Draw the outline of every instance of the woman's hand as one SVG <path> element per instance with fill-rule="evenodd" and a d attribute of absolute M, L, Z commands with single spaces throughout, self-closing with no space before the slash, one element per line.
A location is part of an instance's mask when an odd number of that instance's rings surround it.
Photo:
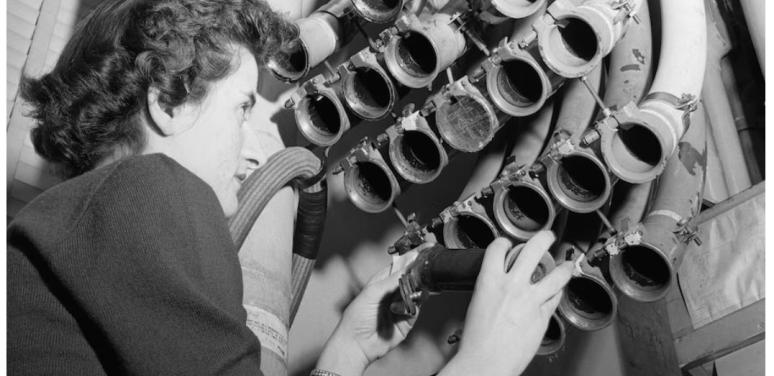
<path fill-rule="evenodd" d="M 370 363 L 381 357 L 404 340 L 415 323 L 417 316 L 397 316 L 389 310 L 393 295 L 397 291 L 399 278 L 421 250 L 433 245 L 427 243 L 401 256 L 395 257 L 390 265 L 373 276 L 355 299 L 347 307 L 336 329 L 327 342 L 316 367 L 344 376 L 360 375 Z"/>
<path fill-rule="evenodd" d="M 537 283 L 532 284 L 530 279 L 542 255 L 548 250 L 555 238 L 550 231 L 541 231 L 527 242 L 508 273 L 506 270 L 506 255 L 512 245 L 507 239 L 499 238 L 490 244 L 486 252 L 466 318 L 459 351 L 441 372 L 439 376 L 462 375 L 518 375 L 525 369 L 536 352 L 545 333 L 549 319 L 560 301 L 562 289 L 571 278 L 573 262 L 562 263 Z"/>

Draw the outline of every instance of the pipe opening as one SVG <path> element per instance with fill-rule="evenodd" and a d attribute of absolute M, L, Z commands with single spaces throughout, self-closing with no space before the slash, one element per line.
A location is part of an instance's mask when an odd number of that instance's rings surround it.
<path fill-rule="evenodd" d="M 644 172 L 659 164 L 662 159 L 662 153 L 661 145 L 657 136 L 647 127 L 634 123 L 625 123 L 620 126 L 613 140 L 613 150 L 618 152 L 619 161 L 630 170 L 635 171 Z M 641 166 L 644 164 L 648 166 Z"/>
<path fill-rule="evenodd" d="M 537 231 L 548 225 L 550 210 L 547 203 L 543 197 L 533 189 L 525 186 L 514 186 L 509 189 L 507 193 L 503 204 L 507 218 L 518 228 L 525 231 Z"/>
<path fill-rule="evenodd" d="M 553 58 L 557 59 L 560 64 L 570 67 L 579 67 L 584 65 L 591 61 L 596 55 L 599 49 L 597 36 L 594 30 L 587 22 L 580 18 L 576 17 L 567 17 L 556 21 L 557 27 L 550 32 L 549 39 L 549 43 L 550 52 Z"/>
<path fill-rule="evenodd" d="M 650 248 L 645 246 L 633 246 L 627 248 L 621 255 L 621 262 L 624 273 L 628 280 L 641 290 L 661 290 L 667 287 L 671 280 L 671 270 L 670 266 L 661 256 L 661 255 Z"/>
<path fill-rule="evenodd" d="M 412 31 L 408 31 L 397 41 L 396 54 L 398 66 L 410 76 L 418 78 L 426 78 L 434 73 L 437 65 L 437 58 L 434 47 L 428 38 L 419 32 Z"/>
<path fill-rule="evenodd" d="M 588 278 L 579 277 L 577 278 L 572 278 L 568 284 L 566 289 L 568 302 L 570 302 L 574 313 L 586 319 L 593 320 L 599 320 L 608 318 L 613 312 L 613 303 L 608 291 L 600 284 Z"/>
<path fill-rule="evenodd" d="M 518 107 L 528 107 L 533 105 L 541 100 L 544 92 L 543 82 L 539 73 L 532 65 L 523 60 L 516 59 L 503 62 L 497 74 L 497 89 L 499 93 L 510 105 Z"/>
<path fill-rule="evenodd" d="M 593 159 L 578 155 L 570 155 L 561 159 L 558 168 L 558 183 L 561 190 L 566 196 L 575 201 L 584 202 L 590 202 L 598 199 L 605 194 L 606 186 L 605 171 L 600 170 L 599 164 L 594 163 Z"/>
<path fill-rule="evenodd" d="M 416 174 L 425 177 L 435 174 L 441 166 L 441 155 L 437 145 L 432 138 L 423 132 L 413 131 L 406 131 L 399 138 L 399 159 L 396 163 L 405 168 L 416 172 Z"/>
<path fill-rule="evenodd" d="M 267 64 L 268 68 L 278 77 L 285 80 L 295 81 L 299 79 L 304 75 L 308 68 L 308 58 L 307 53 L 301 42 L 296 42 L 287 50 L 276 53 L 269 61 Z"/>
<path fill-rule="evenodd" d="M 361 203 L 371 208 L 381 208 L 387 206 L 392 201 L 393 192 L 390 178 L 387 172 L 380 166 L 374 163 L 368 162 L 359 162 L 355 164 L 352 176 L 353 190 L 357 197 L 356 201 Z"/>
<path fill-rule="evenodd" d="M 450 238 L 446 239 L 447 246 L 458 248 L 480 248 L 485 249 L 497 236 L 488 224 L 480 218 L 472 215 L 460 214 L 456 219 L 447 223 L 446 226 L 450 226 L 449 232 L 443 231 Z"/>
<path fill-rule="evenodd" d="M 552 347 L 561 342 L 563 336 L 562 329 L 561 325 L 555 315 L 552 315 L 549 321 L 547 329 L 541 342 L 541 347 Z"/>
<path fill-rule="evenodd" d="M 302 115 L 299 119 L 299 126 L 304 134 L 309 136 L 312 140 L 329 140 L 337 138 L 342 130 L 342 125 L 343 121 L 342 116 L 347 116 L 341 114 L 333 99 L 326 95 L 307 95 L 298 109 Z"/>
<path fill-rule="evenodd" d="M 391 83 L 377 70 L 365 67 L 359 67 L 353 72 L 352 77 L 347 86 L 346 98 L 355 111 L 362 115 L 372 117 L 378 117 L 382 115 L 392 107 L 394 98 L 392 96 Z"/>
<path fill-rule="evenodd" d="M 362 8 L 364 7 L 371 10 L 376 13 L 390 13 L 395 10 L 402 5 L 400 0 L 355 0 L 360 6 L 357 8 Z"/>
<path fill-rule="evenodd" d="M 459 95 L 450 97 L 448 102 L 440 106 L 436 113 L 438 129 L 443 138 L 454 148 L 468 152 L 473 152 L 482 149 L 494 136 L 493 120 L 485 104 L 468 95 Z"/>

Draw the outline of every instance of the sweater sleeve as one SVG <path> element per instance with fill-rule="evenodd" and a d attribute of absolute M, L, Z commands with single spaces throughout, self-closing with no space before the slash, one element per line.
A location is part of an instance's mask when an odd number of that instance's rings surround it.
<path fill-rule="evenodd" d="M 260 375 L 260 344 L 245 324 L 246 315 L 242 303 L 241 273 L 235 248 L 229 235 L 221 208 L 214 193 L 206 184 L 167 157 L 157 155 L 137 158 L 120 164 L 89 191 L 74 218 L 54 243 L 47 231 L 31 223 L 26 235 L 31 239 L 45 237 L 49 242 L 31 242 L 27 257 L 33 254 L 41 260 L 37 270 L 62 288 L 58 298 L 78 322 L 86 339 L 97 354 L 102 365 L 111 374 Z"/>

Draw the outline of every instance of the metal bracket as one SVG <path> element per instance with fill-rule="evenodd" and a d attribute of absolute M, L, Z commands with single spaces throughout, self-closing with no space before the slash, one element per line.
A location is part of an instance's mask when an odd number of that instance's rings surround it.
<path fill-rule="evenodd" d="M 681 241 L 686 244 L 693 242 L 698 246 L 702 246 L 702 241 L 699 235 L 698 227 L 690 221 L 686 220 L 681 220 L 678 224 L 677 229 L 673 232 L 677 237 Z"/>

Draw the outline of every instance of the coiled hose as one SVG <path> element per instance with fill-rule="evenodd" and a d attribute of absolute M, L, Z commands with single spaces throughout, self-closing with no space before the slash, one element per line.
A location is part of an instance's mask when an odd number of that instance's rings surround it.
<path fill-rule="evenodd" d="M 327 188 L 324 178 L 324 163 L 315 154 L 301 147 L 289 147 L 271 156 L 265 165 L 250 175 L 244 182 L 238 194 L 239 206 L 236 213 L 229 221 L 229 228 L 235 244 L 240 251 L 240 261 L 242 265 L 245 290 L 243 302 L 247 313 L 247 324 L 261 342 L 261 369 L 265 375 L 287 375 L 287 348 L 288 328 L 292 323 L 311 274 L 319 248 L 327 209 Z M 283 257 L 251 250 L 242 250 L 244 243 L 260 214 L 273 196 L 282 188 L 289 184 L 296 186 L 300 194 L 294 234 L 289 286 L 287 281 L 278 276 L 288 276 L 286 271 L 271 270 L 264 265 L 273 263 L 265 261 L 264 257 Z"/>

